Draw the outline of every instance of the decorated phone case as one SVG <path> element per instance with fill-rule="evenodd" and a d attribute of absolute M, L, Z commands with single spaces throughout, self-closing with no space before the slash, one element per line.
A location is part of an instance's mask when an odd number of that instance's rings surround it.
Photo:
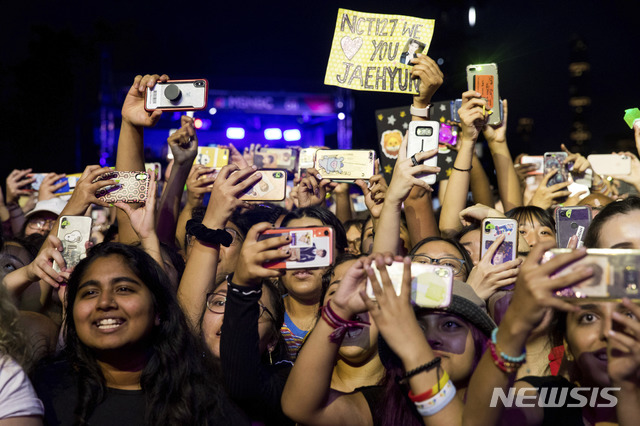
<path fill-rule="evenodd" d="M 547 186 L 549 187 L 559 183 L 566 182 L 568 179 L 568 171 L 566 165 L 563 164 L 567 157 L 567 154 L 564 152 L 545 152 L 544 157 L 544 173 L 545 175 L 554 169 L 557 169 L 557 173 L 548 180 Z"/>
<path fill-rule="evenodd" d="M 197 155 L 194 161 L 194 164 L 200 164 L 210 168 L 212 168 L 217 170 L 229 164 L 229 151 L 227 148 L 211 147 L 198 147 Z"/>
<path fill-rule="evenodd" d="M 77 173 L 73 174 L 67 174 L 66 177 L 58 181 L 58 182 L 66 180 L 66 184 L 63 187 L 56 191 L 56 194 L 60 196 L 64 195 L 68 195 L 72 194 L 76 186 L 78 181 L 82 175 L 82 173 Z"/>
<path fill-rule="evenodd" d="M 485 255 L 489 248 L 500 235 L 506 235 L 504 240 L 497 249 L 491 261 L 493 265 L 501 264 L 513 260 L 517 257 L 518 227 L 517 221 L 513 219 L 501 218 L 486 218 L 482 221 L 481 258 Z"/>
<path fill-rule="evenodd" d="M 292 148 L 262 148 L 254 154 L 254 163 L 258 168 L 265 169 L 283 169 L 292 172 L 296 171 L 297 159 L 297 150 Z"/>
<path fill-rule="evenodd" d="M 73 268 L 83 259 L 86 257 L 86 244 L 91 238 L 92 218 L 85 216 L 61 216 L 57 232 L 57 236 L 62 243 L 63 247 L 62 255 L 68 269 Z M 54 262 L 53 267 L 57 272 L 61 272 L 59 266 Z"/>
<path fill-rule="evenodd" d="M 411 270 L 412 279 L 411 284 L 411 299 L 417 306 L 429 308 L 445 307 L 449 306 L 451 299 L 452 287 L 454 274 L 450 266 L 411 263 Z M 392 284 L 397 295 L 401 295 L 402 281 L 404 270 L 404 266 L 403 262 L 394 262 L 386 268 Z M 372 282 L 368 280 L 366 286 L 366 292 L 369 297 L 375 300 L 375 295 L 373 292 Z M 375 264 L 371 264 L 379 284 L 382 284 L 380 274 Z"/>
<path fill-rule="evenodd" d="M 329 179 L 339 181 L 353 181 L 358 179 L 369 180 L 375 173 L 375 152 L 372 150 L 319 150 L 316 154 L 315 167 L 323 179 Z"/>
<path fill-rule="evenodd" d="M 466 69 L 467 76 L 468 90 L 474 90 L 480 93 L 482 98 L 487 99 L 487 109 L 492 112 L 489 117 L 488 124 L 495 126 L 501 124 L 502 120 L 501 114 L 499 106 L 501 102 L 500 101 L 498 87 L 498 69 L 494 62 L 489 64 L 480 64 L 468 65 Z"/>
<path fill-rule="evenodd" d="M 302 148 L 299 153 L 299 158 L 297 170 L 298 173 L 301 178 L 303 177 L 302 175 L 305 169 L 312 168 L 314 167 L 316 153 L 318 150 L 318 148 Z"/>
<path fill-rule="evenodd" d="M 278 237 L 288 233 L 292 239 L 288 246 L 283 246 L 281 250 L 290 250 L 291 253 L 290 258 L 282 261 L 265 263 L 264 266 L 271 269 L 306 269 L 326 267 L 333 263 L 334 232 L 332 227 L 307 227 L 303 228 L 282 228 L 266 230 L 257 239 L 262 240 L 269 238 Z"/>
<path fill-rule="evenodd" d="M 263 178 L 257 183 L 246 191 L 245 194 L 239 199 L 246 201 L 280 201 L 284 200 L 286 193 L 287 174 L 286 171 L 280 170 L 258 170 L 254 173 L 260 172 Z"/>
<path fill-rule="evenodd" d="M 99 177 L 94 181 L 103 180 L 108 180 L 112 179 L 119 180 L 118 184 L 109 186 L 99 189 L 96 193 L 96 197 L 107 203 L 113 204 L 117 202 L 136 203 L 146 202 L 150 178 L 149 173 L 137 171 L 113 171 Z"/>
<path fill-rule="evenodd" d="M 189 80 L 170 80 L 166 82 L 162 82 L 158 81 L 152 89 L 147 88 L 145 92 L 145 110 L 149 111 L 158 110 L 181 111 L 187 111 L 200 110 L 206 108 L 208 97 L 208 81 L 205 79 L 193 79 Z"/>
<path fill-rule="evenodd" d="M 572 274 L 581 265 L 592 267 L 593 272 L 592 276 L 572 286 L 556 291 L 556 296 L 571 301 L 577 301 L 585 299 L 620 302 L 624 297 L 632 299 L 640 299 L 640 250 L 634 249 L 587 249 L 587 255 L 557 271 L 552 277 L 562 276 L 568 274 Z M 571 249 L 558 249 L 547 251 L 543 257 L 543 263 L 558 255 L 571 252 Z"/>
<path fill-rule="evenodd" d="M 555 210 L 556 236 L 556 241 L 559 248 L 567 248 L 568 242 L 573 235 L 577 235 L 578 239 L 578 243 L 577 248 L 582 247 L 589 226 L 592 218 L 591 209 L 589 206 L 577 206 L 573 207 L 557 207 Z"/>

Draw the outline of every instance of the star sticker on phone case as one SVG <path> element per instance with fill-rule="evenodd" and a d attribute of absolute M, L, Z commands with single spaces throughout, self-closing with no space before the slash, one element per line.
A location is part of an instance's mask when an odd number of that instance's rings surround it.
<path fill-rule="evenodd" d="M 389 165 L 387 165 L 384 167 L 385 173 L 390 174 L 392 173 L 393 167 Z"/>
<path fill-rule="evenodd" d="M 388 123 L 389 124 L 393 126 L 395 123 L 396 119 L 393 115 L 389 115 L 391 116 L 387 117 Z"/>

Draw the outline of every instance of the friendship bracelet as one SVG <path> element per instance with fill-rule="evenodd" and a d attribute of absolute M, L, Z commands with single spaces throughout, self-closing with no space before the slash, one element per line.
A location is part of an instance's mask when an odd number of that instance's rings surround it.
<path fill-rule="evenodd" d="M 398 383 L 402 384 L 406 383 L 409 378 L 421 372 L 425 371 L 427 372 L 440 365 L 441 361 L 441 357 L 436 357 L 431 361 L 407 372 L 404 376 Z"/>
<path fill-rule="evenodd" d="M 446 384 L 450 379 L 447 372 L 445 371 L 443 376 L 439 380 L 432 388 L 427 391 L 423 393 L 418 395 L 414 395 L 410 389 L 408 396 L 414 402 L 421 402 L 426 400 L 430 398 L 435 395 L 443 389 Z"/>
<path fill-rule="evenodd" d="M 322 317 L 329 326 L 335 329 L 328 338 L 333 343 L 339 343 L 347 332 L 354 330 L 361 330 L 366 326 L 370 326 L 370 323 L 365 321 L 356 321 L 346 320 L 337 315 L 330 306 L 330 301 L 327 301 L 326 305 L 322 309 Z"/>
<path fill-rule="evenodd" d="M 461 169 L 454 166 L 452 168 L 455 170 L 462 172 L 470 172 L 472 170 L 472 166 L 471 166 L 467 169 Z"/>
<path fill-rule="evenodd" d="M 456 395 L 456 389 L 452 382 L 449 380 L 444 386 L 441 391 L 431 398 L 425 401 L 417 402 L 414 403 L 419 414 L 423 417 L 435 415 L 449 404 L 453 400 Z"/>
<path fill-rule="evenodd" d="M 201 223 L 193 219 L 187 220 L 186 229 L 187 234 L 192 235 L 201 242 L 208 244 L 220 244 L 226 247 L 229 247 L 233 241 L 232 235 L 224 229 L 211 230 Z"/>
<path fill-rule="evenodd" d="M 499 352 L 500 357 L 512 363 L 524 363 L 526 359 L 526 350 L 524 350 L 522 354 L 518 357 L 514 357 L 510 356 L 499 350 L 497 342 L 497 338 L 498 326 L 492 330 L 491 339 L 492 344 L 496 347 L 496 351 Z"/>

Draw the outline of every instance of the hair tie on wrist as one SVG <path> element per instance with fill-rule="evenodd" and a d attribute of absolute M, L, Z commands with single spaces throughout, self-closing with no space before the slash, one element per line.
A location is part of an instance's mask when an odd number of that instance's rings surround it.
<path fill-rule="evenodd" d="M 187 234 L 192 235 L 199 241 L 208 244 L 220 244 L 226 247 L 229 247 L 233 241 L 232 235 L 224 229 L 219 229 L 215 230 L 207 228 L 206 226 L 194 219 L 187 220 L 186 229 Z"/>
<path fill-rule="evenodd" d="M 470 172 L 472 170 L 472 166 L 471 166 L 467 169 L 461 169 L 454 166 L 452 168 L 455 170 L 462 172 Z"/>
<path fill-rule="evenodd" d="M 354 321 L 346 320 L 336 314 L 330 306 L 330 301 L 327 301 L 326 305 L 322 309 L 321 317 L 329 326 L 335 329 L 328 338 L 333 343 L 339 343 L 347 332 L 354 330 L 361 330 L 366 326 L 370 326 L 370 323 L 366 321 Z"/>

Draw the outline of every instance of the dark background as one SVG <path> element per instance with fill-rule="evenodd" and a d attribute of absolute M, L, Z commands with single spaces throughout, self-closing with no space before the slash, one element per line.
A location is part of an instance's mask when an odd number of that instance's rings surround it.
<path fill-rule="evenodd" d="M 584 152 L 615 150 L 619 141 L 632 142 L 632 133 L 622 119 L 626 108 L 639 106 L 638 13 L 640 8 L 637 1 L 539 1 L 535 2 L 438 0 L 430 1 L 327 0 L 316 2 L 193 1 L 189 2 L 68 2 L 55 6 L 49 1 L 37 0 L 4 6 L 0 35 L 3 41 L 0 56 L 1 180 L 14 168 L 32 167 L 35 171 L 78 172 L 87 164 L 98 162 L 97 128 L 100 123 L 99 109 L 101 102 L 118 110 L 124 93 L 136 74 L 167 73 L 173 78 L 208 77 L 212 89 L 317 92 L 333 93 L 336 89 L 322 84 L 339 7 L 368 12 L 401 14 L 437 20 L 429 56 L 442 59 L 445 82 L 433 100 L 455 99 L 466 89 L 465 68 L 466 64 L 496 62 L 499 66 L 500 94 L 509 100 L 509 139 L 513 151 L 541 154 L 546 150 L 559 150 L 559 143 L 568 143 L 575 115 L 569 104 L 570 90 L 591 98 L 591 105 L 580 114 L 592 136 L 583 147 Z M 377 143 L 373 110 L 409 104 L 410 96 L 353 91 L 353 147 L 375 147 Z M 591 70 L 572 82 L 569 76 L 569 63 L 576 60 L 587 60 Z M 466 13 L 472 3 L 477 9 L 477 25 L 470 29 Z M 586 50 L 572 54 L 572 40 L 582 39 Z M 534 119 L 529 134 L 518 123 L 521 118 Z"/>

